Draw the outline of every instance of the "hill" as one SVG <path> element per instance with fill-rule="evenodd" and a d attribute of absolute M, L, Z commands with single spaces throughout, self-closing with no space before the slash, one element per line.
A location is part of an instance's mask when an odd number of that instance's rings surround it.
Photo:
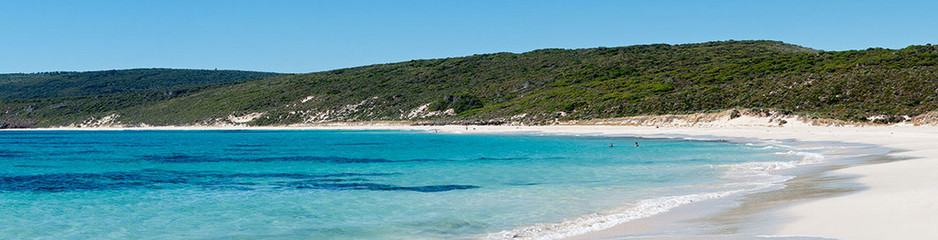
<path fill-rule="evenodd" d="M 31 126 L 67 125 L 92 122 L 131 125 L 173 125 L 239 123 L 254 125 L 270 125 L 342 121 L 388 120 L 420 120 L 444 122 L 473 121 L 546 123 L 557 120 L 607 118 L 639 115 L 706 112 L 737 108 L 772 109 L 840 120 L 895 122 L 938 109 L 938 47 L 929 45 L 908 47 L 903 49 L 875 49 L 844 51 L 820 51 L 775 41 L 727 41 L 676 45 L 657 44 L 609 48 L 574 49 L 546 49 L 518 54 L 500 53 L 375 65 L 306 74 L 282 75 L 258 80 L 157 92 L 142 92 L 78 98 L 11 100 L 0 102 L 5 122 Z"/>
<path fill-rule="evenodd" d="M 21 74 L 0 74 L 0 99 L 25 99 L 74 97 L 141 92 L 174 89 L 221 83 L 237 82 L 270 77 L 279 75 L 275 73 L 223 70 L 195 70 L 173 69 L 131 69 L 127 70 L 117 70 L 78 72 L 56 72 Z"/>

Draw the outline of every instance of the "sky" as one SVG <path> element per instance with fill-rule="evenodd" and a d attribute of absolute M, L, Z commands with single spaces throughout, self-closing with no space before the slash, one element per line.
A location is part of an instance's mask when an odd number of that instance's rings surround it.
<path fill-rule="evenodd" d="M 24 73 L 54 71 L 80 71 L 143 68 L 227 69 L 303 73 L 383 63 L 500 52 L 520 53 L 543 48 L 589 48 L 661 43 L 676 44 L 729 40 L 776 40 L 822 50 L 844 50 L 880 47 L 893 49 L 938 42 L 938 1 L 847 1 L 825 0 L 793 1 L 649 1 L 454 0 L 396 1 L 339 0 L 335 1 L 243 0 L 155 0 L 85 1 L 0 0 L 0 73 Z"/>

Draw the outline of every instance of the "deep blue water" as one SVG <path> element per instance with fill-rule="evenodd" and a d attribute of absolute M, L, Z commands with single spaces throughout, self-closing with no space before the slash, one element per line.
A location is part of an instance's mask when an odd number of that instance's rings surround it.
<path fill-rule="evenodd" d="M 663 197 L 692 196 L 743 189 L 738 181 L 756 181 L 758 176 L 739 176 L 738 165 L 748 162 L 764 163 L 796 161 L 800 156 L 780 155 L 774 150 L 758 146 L 714 142 L 613 137 L 439 134 L 413 131 L 328 131 L 222 130 L 216 131 L 0 131 L 0 239 L 230 239 L 439 239 L 495 237 L 502 233 L 538 224 L 560 223 L 595 213 L 604 214 L 645 210 L 629 208 Z"/>

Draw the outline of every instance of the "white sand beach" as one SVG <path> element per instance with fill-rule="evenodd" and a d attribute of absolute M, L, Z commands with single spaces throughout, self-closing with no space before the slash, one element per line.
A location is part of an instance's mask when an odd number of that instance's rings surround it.
<path fill-rule="evenodd" d="M 787 126 L 783 127 L 712 127 L 690 128 L 601 127 L 603 132 L 641 135 L 675 134 L 698 135 L 768 139 L 794 139 L 804 141 L 833 141 L 871 144 L 906 150 L 895 155 L 908 157 L 912 159 L 886 163 L 858 166 L 837 170 L 832 174 L 857 175 L 856 181 L 869 188 L 842 196 L 814 200 L 783 208 L 781 212 L 789 217 L 773 235 L 788 236 L 813 236 L 843 239 L 938 239 L 938 217 L 938 173 L 938 132 L 938 128 L 905 126 L 865 127 L 833 127 Z M 566 131 L 596 132 L 596 127 L 575 128 Z"/>
<path fill-rule="evenodd" d="M 837 170 L 833 174 L 860 176 L 854 180 L 868 188 L 847 195 L 813 200 L 782 208 L 781 213 L 788 216 L 776 232 L 765 234 L 781 236 L 811 236 L 842 239 L 938 239 L 938 206 L 938 133 L 938 127 L 901 125 L 852 127 L 822 127 L 802 125 L 778 127 L 735 126 L 681 127 L 577 126 L 539 126 L 529 127 L 483 126 L 470 127 L 469 131 L 495 133 L 533 131 L 564 134 L 619 134 L 641 136 L 658 136 L 676 134 L 693 136 L 700 135 L 719 137 L 771 139 L 793 139 L 803 141 L 830 141 L 871 144 L 903 150 L 893 155 L 912 159 L 892 162 L 858 166 Z M 439 128 L 448 131 L 466 131 L 461 125 Z M 616 235 L 617 228 L 613 228 L 605 235 Z"/>
<path fill-rule="evenodd" d="M 861 190 L 837 196 L 797 202 L 779 207 L 780 223 L 769 222 L 771 231 L 763 234 L 771 236 L 807 236 L 842 239 L 938 239 L 938 201 L 938 126 L 914 126 L 905 124 L 868 126 L 815 126 L 794 120 L 782 127 L 765 122 L 770 119 L 754 117 L 743 117 L 732 120 L 726 120 L 688 126 L 639 126 L 605 125 L 495 126 L 414 126 L 402 123 L 367 123 L 279 127 L 264 127 L 251 129 L 378 129 L 423 130 L 453 133 L 521 133 L 576 134 L 582 135 L 607 134 L 649 137 L 674 136 L 706 136 L 710 138 L 752 138 L 765 140 L 780 139 L 792 139 L 798 141 L 829 141 L 870 144 L 902 150 L 891 155 L 910 158 L 905 160 L 862 165 L 836 170 L 828 174 L 856 176 L 853 180 L 865 187 Z M 622 226 L 604 230 L 596 235 L 605 237 L 626 236 L 633 231 Z M 239 129 L 244 127 L 228 126 L 224 127 L 158 127 L 146 129 Z M 124 128 L 93 128 L 118 130 Z"/>
<path fill-rule="evenodd" d="M 821 127 L 804 124 L 793 124 L 782 127 L 756 126 L 744 126 L 747 124 L 716 124 L 701 127 L 593 126 L 578 125 L 566 126 L 470 126 L 468 132 L 465 126 L 422 127 L 400 126 L 347 126 L 339 128 L 355 128 L 434 129 L 450 132 L 500 133 L 537 132 L 563 134 L 609 134 L 643 136 L 683 135 L 694 136 L 704 135 L 714 137 L 772 139 L 792 139 L 800 141 L 831 141 L 870 144 L 902 150 L 892 155 L 911 159 L 892 162 L 857 166 L 834 171 L 833 174 L 859 176 L 854 180 L 868 188 L 837 197 L 817 199 L 784 207 L 779 211 L 785 216 L 784 223 L 777 227 L 777 232 L 765 234 L 780 236 L 811 236 L 842 239 L 938 239 L 938 203 L 938 131 L 938 127 L 905 125 Z M 614 236 L 623 229 L 611 228 L 604 234 Z"/>

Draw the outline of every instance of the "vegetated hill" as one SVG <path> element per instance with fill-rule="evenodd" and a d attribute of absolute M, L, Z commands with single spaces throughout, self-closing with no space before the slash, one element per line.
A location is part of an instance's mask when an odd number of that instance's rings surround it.
<path fill-rule="evenodd" d="M 726 41 L 676 45 L 661 44 L 568 50 L 546 49 L 518 54 L 500 53 L 376 65 L 297 75 L 283 75 L 260 80 L 174 91 L 170 94 L 152 92 L 85 98 L 7 101 L 0 104 L 8 125 L 43 126 L 97 122 L 116 123 L 128 125 L 170 125 L 236 123 L 263 125 L 344 121 L 383 120 L 476 121 L 520 121 L 542 123 L 558 120 L 604 118 L 652 114 L 704 112 L 741 107 L 779 110 L 852 121 L 866 121 L 874 118 L 892 122 L 938 109 L 938 46 L 911 46 L 900 50 L 872 49 L 853 51 L 819 51 L 775 41 Z"/>
<path fill-rule="evenodd" d="M 213 84 L 235 82 L 271 77 L 279 74 L 275 73 L 225 70 L 151 69 L 130 69 L 126 70 L 115 70 L 80 72 L 55 72 L 20 74 L 0 74 L 0 99 L 25 99 L 74 97 L 167 90 Z"/>

